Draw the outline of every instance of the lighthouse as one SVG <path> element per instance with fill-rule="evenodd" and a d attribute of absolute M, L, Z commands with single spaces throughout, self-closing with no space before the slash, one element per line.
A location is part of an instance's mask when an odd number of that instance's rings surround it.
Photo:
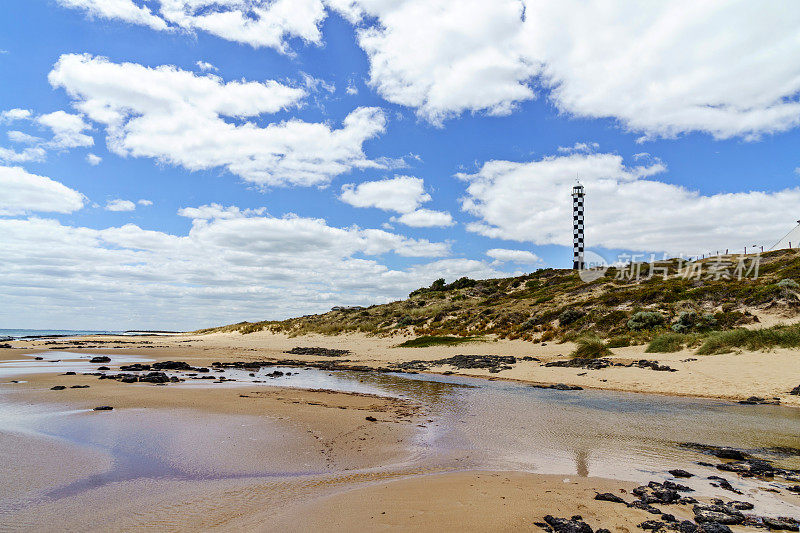
<path fill-rule="evenodd" d="M 572 188 L 573 208 L 573 247 L 574 251 L 573 260 L 573 269 L 578 270 L 582 269 L 584 265 L 584 197 L 585 195 L 583 186 L 579 183 Z"/>

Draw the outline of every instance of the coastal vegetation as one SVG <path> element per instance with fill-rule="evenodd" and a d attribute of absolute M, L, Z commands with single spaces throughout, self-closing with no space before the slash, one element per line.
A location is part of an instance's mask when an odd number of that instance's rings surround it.
<path fill-rule="evenodd" d="M 438 346 L 452 346 L 475 341 L 482 339 L 475 337 L 436 336 L 427 335 L 408 340 L 399 344 L 398 346 L 412 348 Z"/>
<path fill-rule="evenodd" d="M 585 283 L 574 270 L 547 268 L 516 277 L 479 280 L 461 278 L 449 283 L 442 279 L 435 280 L 430 286 L 416 289 L 404 300 L 366 307 L 336 307 L 329 312 L 277 321 L 247 322 L 203 330 L 198 333 L 227 332 L 251 333 L 264 330 L 289 335 L 359 333 L 379 336 L 414 335 L 409 345 L 445 345 L 482 336 L 533 342 L 577 342 L 582 351 L 600 353 L 599 338 L 604 349 L 647 344 L 649 352 L 665 352 L 700 346 L 700 353 L 713 353 L 738 347 L 800 346 L 792 337 L 800 335 L 794 330 L 757 330 L 757 313 L 766 312 L 790 318 L 800 312 L 800 250 L 781 250 L 761 255 L 756 276 L 752 270 L 743 278 L 719 269 L 720 259 L 713 257 L 691 263 L 693 275 L 688 275 L 687 262 L 676 259 L 635 265 L 642 276 L 630 277 L 630 266 L 623 269 L 611 267 L 599 278 Z M 645 275 L 655 270 L 657 275 Z"/>

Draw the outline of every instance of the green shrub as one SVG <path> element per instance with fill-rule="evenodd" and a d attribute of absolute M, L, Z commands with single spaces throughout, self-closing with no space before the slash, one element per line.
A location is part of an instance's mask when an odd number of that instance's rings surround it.
<path fill-rule="evenodd" d="M 618 336 L 610 338 L 606 342 L 606 346 L 609 348 L 617 348 L 630 346 L 631 340 L 628 336 Z"/>
<path fill-rule="evenodd" d="M 650 329 L 662 325 L 665 321 L 665 317 L 661 313 L 649 311 L 639 311 L 630 318 L 627 323 L 628 328 L 635 331 L 646 329 Z"/>
<path fill-rule="evenodd" d="M 559 314 L 559 323 L 561 326 L 568 325 L 576 321 L 584 316 L 584 314 L 582 311 L 575 309 L 568 309 Z"/>
<path fill-rule="evenodd" d="M 701 355 L 727 353 L 739 349 L 752 351 L 765 350 L 776 347 L 791 348 L 800 347 L 800 326 L 776 326 L 771 328 L 755 329 L 738 329 L 722 332 L 716 332 L 710 335 L 700 347 L 696 353 Z"/>
<path fill-rule="evenodd" d="M 413 317 L 406 315 L 399 319 L 397 323 L 398 327 L 404 327 L 408 326 L 413 325 L 417 322 L 416 321 Z"/>
<path fill-rule="evenodd" d="M 464 337 L 442 336 L 422 336 L 406 341 L 398 345 L 400 347 L 406 347 L 415 348 L 446 345 L 444 346 L 456 345 L 479 340 L 481 339 L 477 337 Z"/>
<path fill-rule="evenodd" d="M 603 340 L 595 336 L 585 336 L 576 340 L 577 346 L 570 355 L 574 358 L 598 358 L 613 354 L 606 345 Z"/>
<path fill-rule="evenodd" d="M 670 328 L 677 333 L 687 333 L 693 330 L 698 331 L 706 331 L 717 327 L 717 320 L 714 315 L 708 314 L 699 315 L 696 311 L 686 311 L 681 312 L 677 320 Z"/>
<path fill-rule="evenodd" d="M 679 351 L 683 348 L 686 341 L 685 335 L 678 333 L 669 333 L 667 334 L 660 335 L 651 341 L 645 351 L 647 353 L 670 353 Z"/>
<path fill-rule="evenodd" d="M 781 280 L 776 285 L 782 288 L 785 289 L 795 290 L 800 289 L 800 285 L 795 280 L 786 278 Z"/>

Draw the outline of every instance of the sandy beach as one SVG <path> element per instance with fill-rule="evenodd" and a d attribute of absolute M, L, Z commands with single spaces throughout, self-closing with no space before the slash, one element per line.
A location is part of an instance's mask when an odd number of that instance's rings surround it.
<path fill-rule="evenodd" d="M 402 338 L 375 338 L 355 335 L 290 337 L 261 332 L 249 335 L 233 334 L 62 338 L 11 342 L 14 348 L 0 350 L 0 365 L 28 364 L 2 380 L 3 428 L 0 435 L 7 487 L 0 508 L 3 530 L 48 530 L 55 522 L 64 530 L 144 529 L 154 527 L 177 530 L 445 530 L 541 530 L 545 515 L 568 518 L 579 514 L 591 527 L 631 532 L 655 516 L 646 510 L 593 499 L 596 492 L 617 494 L 627 500 L 638 483 L 669 478 L 667 466 L 695 464 L 676 458 L 659 472 L 624 471 L 625 454 L 603 458 L 602 449 L 535 467 L 519 465 L 519 459 L 489 460 L 473 451 L 482 439 L 514 434 L 513 419 L 482 437 L 479 425 L 470 431 L 476 442 L 430 446 L 427 442 L 447 432 L 436 418 L 440 392 L 428 391 L 419 396 L 387 393 L 380 372 L 361 372 L 348 389 L 332 390 L 190 379 L 162 386 L 97 378 L 101 372 L 28 371 L 71 363 L 100 369 L 87 358 L 101 354 L 111 354 L 110 375 L 126 360 L 181 361 L 235 379 L 249 374 L 227 365 L 239 361 L 286 361 L 331 364 L 378 369 L 413 360 L 437 360 L 458 354 L 513 355 L 520 361 L 502 372 L 434 365 L 430 371 L 451 377 L 475 376 L 495 382 L 575 385 L 591 390 L 623 391 L 736 400 L 755 395 L 780 398 L 783 407 L 800 405 L 788 391 L 796 385 L 796 352 L 782 351 L 693 357 L 691 353 L 645 355 L 637 347 L 615 350 L 615 361 L 650 359 L 678 370 L 672 373 L 637 367 L 612 367 L 594 370 L 542 366 L 549 361 L 562 359 L 572 349 L 569 344 L 536 345 L 512 341 L 469 343 L 457 347 L 397 348 Z M 739 487 L 756 502 L 778 503 L 778 511 L 800 505 L 800 497 L 784 490 L 774 495 L 753 484 Z M 349 354 L 334 358 L 284 353 L 297 346 L 349 350 Z M 792 443 L 792 415 L 780 414 L 786 421 L 767 443 L 786 446 Z M 666 505 L 660 510 L 681 520 L 693 517 L 688 505 Z M 580 449 L 597 430 L 574 441 Z M 519 445 L 499 440 L 496 449 Z M 92 411 L 100 405 L 113 406 L 113 411 Z M 322 378 L 332 374 L 323 368 L 314 370 Z M 735 525 L 732 531 L 751 531 Z"/>

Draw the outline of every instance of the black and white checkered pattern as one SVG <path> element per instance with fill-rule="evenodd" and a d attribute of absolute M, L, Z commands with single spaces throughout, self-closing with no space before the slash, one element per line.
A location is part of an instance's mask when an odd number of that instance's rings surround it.
<path fill-rule="evenodd" d="M 573 189 L 572 195 L 573 199 L 573 246 L 574 250 L 573 265 L 573 270 L 583 269 L 584 261 L 584 190 L 583 185 L 576 185 Z"/>

